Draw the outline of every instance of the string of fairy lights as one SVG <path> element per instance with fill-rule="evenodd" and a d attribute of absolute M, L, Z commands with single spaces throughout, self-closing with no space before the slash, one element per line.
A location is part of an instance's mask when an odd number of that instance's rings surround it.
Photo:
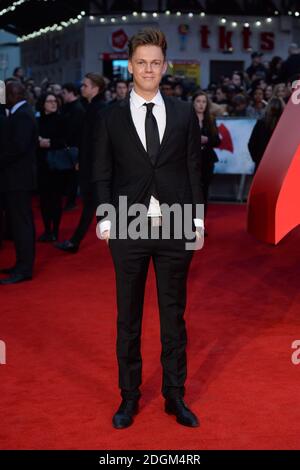
<path fill-rule="evenodd" d="M 42 28 L 29 34 L 21 36 L 17 40 L 18 42 L 22 42 L 34 39 L 43 35 L 53 32 L 61 31 L 71 26 L 79 23 L 84 19 L 88 19 L 91 24 L 114 24 L 118 25 L 133 21 L 142 20 L 159 19 L 160 17 L 179 18 L 182 20 L 187 19 L 199 18 L 202 19 L 206 17 L 206 12 L 194 13 L 193 12 L 185 13 L 180 11 L 174 12 L 167 10 L 164 12 L 132 12 L 131 14 L 119 16 L 87 16 L 85 11 L 81 11 L 76 17 L 48 26 Z M 225 17 L 220 17 L 218 22 L 222 25 L 228 25 L 229 27 L 236 28 L 240 26 L 247 28 L 253 26 L 259 28 L 265 24 L 271 24 L 273 20 L 272 16 L 261 19 L 256 19 L 252 21 L 232 21 Z M 300 11 L 289 11 L 288 16 L 300 17 Z M 19 5 L 29 0 L 20 0 L 14 3 Z M 279 11 L 275 9 L 274 14 L 275 17 L 279 15 Z"/>
<path fill-rule="evenodd" d="M 8 13 L 12 12 L 18 7 L 28 1 L 29 0 L 21 0 L 13 2 L 13 4 L 1 10 L 0 11 L 0 17 Z"/>

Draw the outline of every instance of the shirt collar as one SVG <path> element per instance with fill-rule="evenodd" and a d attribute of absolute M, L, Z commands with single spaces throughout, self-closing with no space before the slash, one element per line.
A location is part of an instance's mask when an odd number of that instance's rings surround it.
<path fill-rule="evenodd" d="M 162 106 L 163 104 L 163 99 L 159 89 L 156 95 L 149 101 L 147 101 L 142 97 L 136 93 L 134 89 L 132 89 L 130 94 L 130 98 L 135 107 L 138 108 L 142 107 L 145 104 L 143 103 L 147 103 L 151 102 L 155 104 L 155 105 Z"/>
<path fill-rule="evenodd" d="M 14 114 L 17 110 L 18 109 L 24 104 L 26 103 L 26 100 L 23 100 L 17 103 L 11 108 L 10 113 L 10 114 Z"/>

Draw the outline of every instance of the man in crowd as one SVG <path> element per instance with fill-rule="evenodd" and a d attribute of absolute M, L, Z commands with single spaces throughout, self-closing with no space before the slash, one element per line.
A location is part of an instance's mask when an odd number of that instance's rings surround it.
<path fill-rule="evenodd" d="M 94 73 L 87 73 L 84 78 L 81 89 L 82 96 L 87 99 L 89 104 L 86 111 L 83 132 L 83 136 L 79 152 L 79 177 L 80 189 L 83 202 L 83 209 L 79 223 L 74 233 L 69 240 L 56 244 L 57 248 L 70 253 L 77 253 L 80 244 L 87 232 L 93 219 L 95 218 L 96 207 L 94 201 L 91 181 L 92 161 L 91 163 L 92 153 L 91 144 L 95 126 L 101 112 L 105 107 L 105 103 L 103 98 L 103 94 L 105 87 L 105 81 L 101 75 Z"/>
<path fill-rule="evenodd" d="M 20 81 L 8 81 L 6 88 L 6 99 L 9 115 L 5 124 L 5 140 L 0 149 L 0 183 L 1 199 L 4 203 L 11 226 L 12 236 L 16 253 L 16 262 L 13 267 L 1 270 L 9 276 L 4 279 L 0 280 L 0 285 L 19 283 L 32 278 L 35 255 L 35 232 L 31 204 L 31 193 L 36 187 L 36 165 L 35 158 L 38 135 L 36 123 L 32 110 L 25 99 L 25 89 Z"/>
<path fill-rule="evenodd" d="M 292 43 L 289 47 L 288 52 L 289 52 L 289 56 L 286 61 L 283 62 L 282 67 L 280 73 L 280 78 L 282 82 L 287 82 L 298 74 L 300 73 L 300 50 L 297 44 L 296 43 Z"/>
<path fill-rule="evenodd" d="M 114 99 L 109 103 L 112 104 L 113 104 L 125 98 L 128 92 L 128 85 L 126 81 L 122 80 L 117 80 L 116 84 L 115 85 L 116 95 Z"/>
<path fill-rule="evenodd" d="M 73 83 L 67 83 L 62 86 L 62 95 L 64 103 L 62 111 L 64 118 L 66 137 L 66 142 L 69 147 L 74 147 L 79 148 L 81 142 L 83 125 L 84 122 L 85 110 L 80 100 L 79 90 L 77 88 Z M 78 176 L 75 167 L 73 170 L 69 170 L 67 181 L 67 200 L 65 209 L 71 209 L 75 207 L 78 185 Z"/>
<path fill-rule="evenodd" d="M 252 62 L 250 66 L 246 69 L 246 72 L 248 76 L 251 81 L 255 79 L 256 78 L 260 78 L 265 79 L 266 77 L 267 72 L 266 68 L 261 62 L 263 54 L 264 53 L 258 52 L 253 52 L 251 55 Z"/>

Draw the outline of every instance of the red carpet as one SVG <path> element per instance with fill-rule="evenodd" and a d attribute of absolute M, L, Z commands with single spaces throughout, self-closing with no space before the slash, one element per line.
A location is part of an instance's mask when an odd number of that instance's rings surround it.
<path fill-rule="evenodd" d="M 186 318 L 189 336 L 188 358 L 189 362 L 186 401 L 201 418 L 201 427 L 196 429 L 185 428 L 177 424 L 174 417 L 164 414 L 160 387 L 161 379 L 159 329 L 156 294 L 152 266 L 148 282 L 143 327 L 144 378 L 142 392 L 141 411 L 132 427 L 126 430 L 113 430 L 110 419 L 119 403 L 115 349 L 115 327 L 116 311 L 113 267 L 107 246 L 97 239 L 92 228 L 78 255 L 66 255 L 48 245 L 39 244 L 34 281 L 14 286 L 0 286 L 1 310 L 0 337 L 7 345 L 7 365 L 0 365 L 1 410 L 0 449 L 294 449 L 299 448 L 300 414 L 300 367 L 291 363 L 291 343 L 300 336 L 300 228 L 296 229 L 276 248 L 256 241 L 245 232 L 246 207 L 233 205 L 215 205 L 210 207 L 207 228 L 209 233 L 204 251 L 195 253 L 189 279 L 189 300 Z M 68 236 L 79 215 L 79 210 L 64 215 L 61 239 Z M 14 259 L 12 245 L 7 242 L 0 252 L 1 267 L 11 265 Z M 42 232 L 38 219 L 38 234 Z"/>

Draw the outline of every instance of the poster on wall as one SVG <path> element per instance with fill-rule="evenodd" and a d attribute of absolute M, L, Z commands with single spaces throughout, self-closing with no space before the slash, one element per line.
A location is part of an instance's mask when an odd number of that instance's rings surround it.
<path fill-rule="evenodd" d="M 200 63 L 197 61 L 171 61 L 169 64 L 169 69 L 172 74 L 172 75 L 176 75 L 186 79 L 189 80 L 193 81 L 198 85 L 200 85 Z"/>
<path fill-rule="evenodd" d="M 246 118 L 217 118 L 217 125 L 221 142 L 220 147 L 215 149 L 219 161 L 215 165 L 214 172 L 218 174 L 243 174 L 248 175 L 253 174 L 255 166 L 248 149 L 248 144 L 256 119 Z"/>

